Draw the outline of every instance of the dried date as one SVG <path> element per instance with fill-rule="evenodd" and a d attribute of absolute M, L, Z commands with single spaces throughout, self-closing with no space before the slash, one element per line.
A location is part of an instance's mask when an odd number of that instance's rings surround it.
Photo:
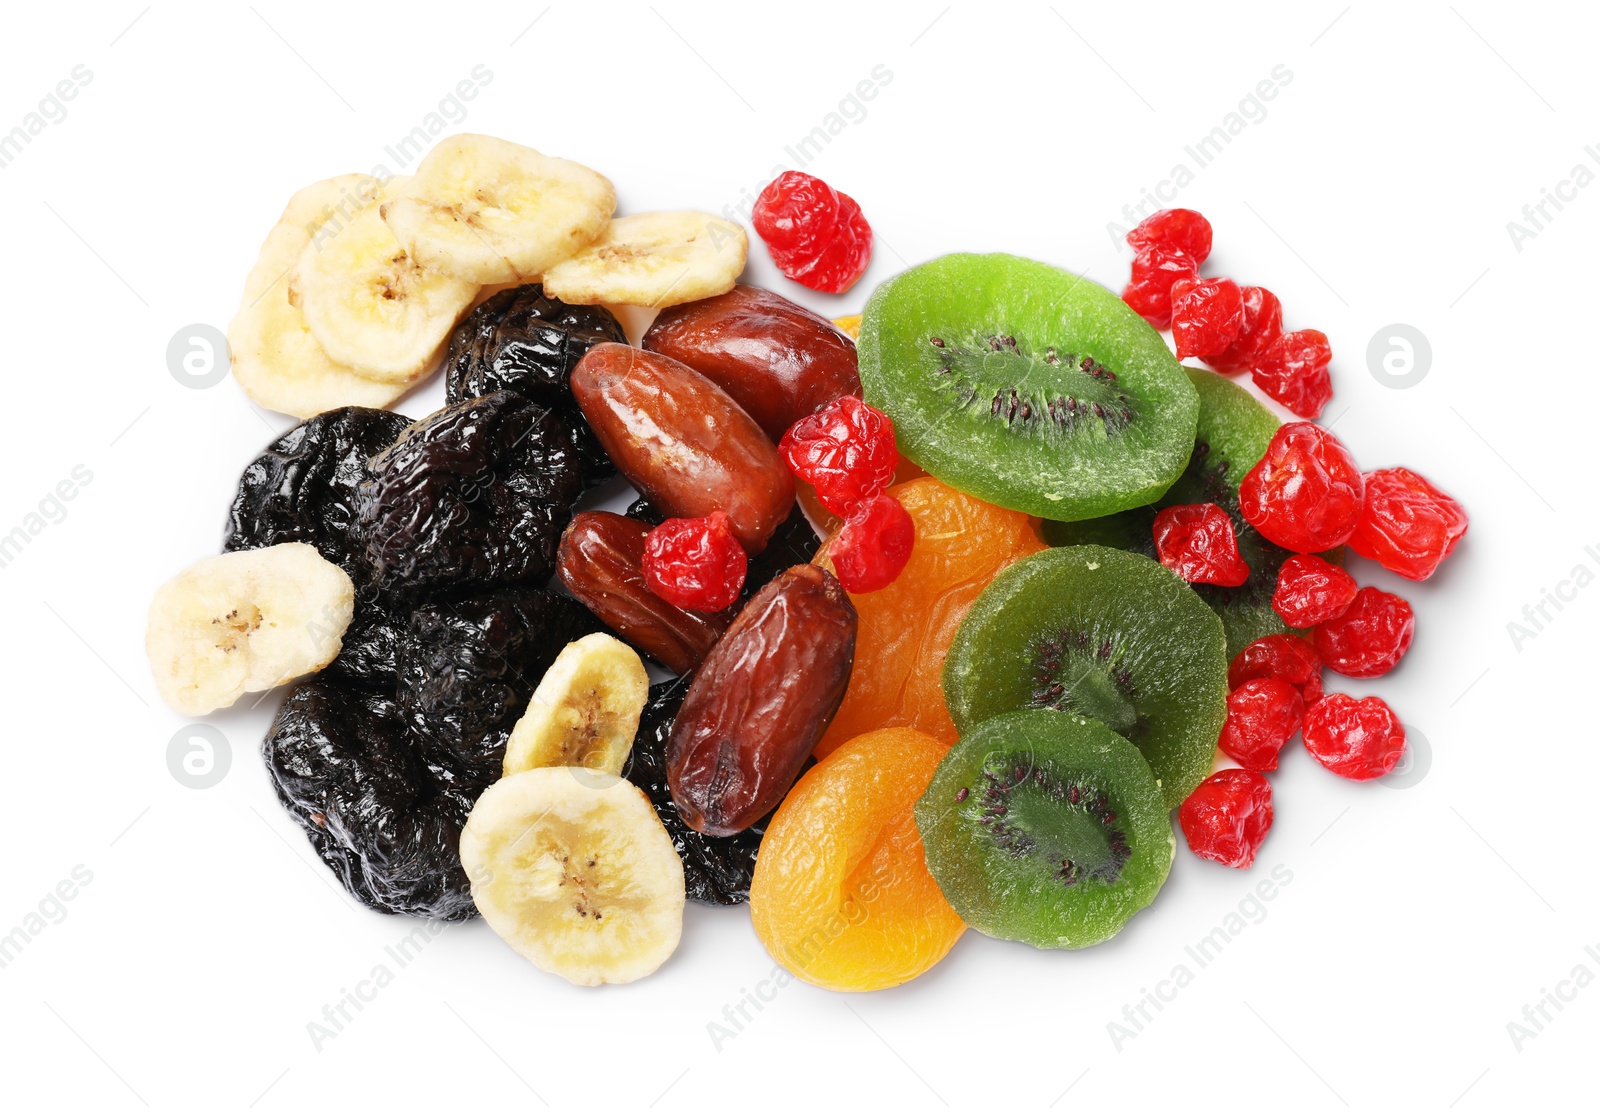
<path fill-rule="evenodd" d="M 668 750 L 669 781 L 678 810 L 689 827 L 710 835 L 725 836 L 744 830 L 778 804 L 836 713 L 850 678 L 858 617 L 843 588 L 830 573 L 814 565 L 796 565 L 777 577 L 745 606 L 697 671 L 672 730 Z"/>

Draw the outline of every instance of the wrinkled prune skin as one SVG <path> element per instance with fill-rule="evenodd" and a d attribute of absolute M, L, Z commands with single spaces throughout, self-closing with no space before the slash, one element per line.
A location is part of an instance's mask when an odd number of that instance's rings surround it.
<path fill-rule="evenodd" d="M 759 846 L 771 814 L 733 837 L 712 837 L 696 831 L 683 822 L 672 799 L 666 768 L 666 749 L 672 726 L 691 681 L 687 675 L 652 685 L 624 775 L 647 795 L 666 829 L 683 864 L 688 899 L 708 904 L 733 905 L 747 901 Z"/>
<path fill-rule="evenodd" d="M 574 448 L 583 463 L 585 479 L 591 485 L 615 476 L 615 468 L 587 424 L 572 396 L 569 381 L 572 369 L 588 349 L 602 342 L 627 343 L 627 335 L 617 318 L 602 306 L 573 306 L 545 295 L 539 285 L 531 284 L 496 293 L 473 310 L 456 328 L 451 337 L 445 366 L 447 405 L 502 390 L 512 390 L 559 413 L 567 422 Z"/>
<path fill-rule="evenodd" d="M 461 830 L 478 796 L 500 775 L 500 763 L 457 754 L 408 732 L 399 704 L 388 697 L 316 679 L 299 684 L 283 703 L 264 742 L 263 756 L 282 804 L 305 830 L 315 850 L 356 898 L 377 911 L 442 920 L 463 920 L 477 915 L 458 851 Z"/>
<path fill-rule="evenodd" d="M 843 395 L 861 395 L 855 343 L 833 323 L 774 292 L 740 284 L 725 294 L 664 309 L 642 337 L 641 348 L 677 359 L 716 383 L 758 422 L 775 443 L 793 423 Z"/>
<path fill-rule="evenodd" d="M 400 648 L 406 640 L 410 611 L 369 591 L 358 594 L 352 620 L 344 634 L 339 654 L 323 671 L 324 675 L 367 689 L 392 695 L 398 684 L 397 661 Z"/>
<path fill-rule="evenodd" d="M 809 563 L 814 559 L 822 541 L 797 503 L 785 521 L 774 533 L 763 552 L 749 559 L 745 581 L 740 594 L 741 601 L 751 597 L 779 574 L 793 565 Z M 668 517 L 647 499 L 642 497 L 627 507 L 626 516 L 654 526 L 658 525 Z"/>
<path fill-rule="evenodd" d="M 372 475 L 357 486 L 360 528 L 365 534 L 374 587 L 386 592 L 410 592 L 466 582 L 488 585 L 545 577 L 551 572 L 560 535 L 583 488 L 582 468 L 571 448 L 568 425 L 555 413 L 508 390 L 455 403 L 410 426 L 393 445 L 371 460 Z"/>
<path fill-rule="evenodd" d="M 509 731 L 524 712 L 540 679 L 566 644 L 603 627 L 578 601 L 545 589 L 520 588 L 482 595 L 428 600 L 413 612 L 397 654 L 398 692 L 403 714 L 413 732 L 434 739 L 460 753 L 477 753 L 485 740 L 493 751 L 496 734 Z M 498 736 L 498 746 L 503 753 L 504 735 Z"/>
<path fill-rule="evenodd" d="M 713 836 L 729 836 L 744 830 L 779 804 L 842 702 L 852 669 L 858 617 L 847 593 L 832 574 L 815 565 L 793 565 L 750 600 L 705 658 L 689 688 L 670 735 L 667 754 L 669 781 L 679 813 L 690 827 Z"/>
<path fill-rule="evenodd" d="M 556 573 L 563 586 L 621 639 L 678 674 L 694 670 L 716 642 L 732 619 L 732 612 L 704 613 L 680 608 L 653 594 L 645 580 L 642 565 L 649 524 L 605 511 L 586 511 L 575 516 L 560 540 Z"/>
<path fill-rule="evenodd" d="M 223 547 L 225 552 L 261 548 L 287 542 L 304 542 L 315 546 L 321 555 L 345 570 L 359 587 L 370 579 L 364 539 L 359 529 L 356 499 L 358 483 L 368 478 L 368 460 L 392 444 L 410 423 L 406 416 L 383 410 L 351 406 L 324 412 L 302 422 L 275 441 L 244 469 L 225 527 Z"/>

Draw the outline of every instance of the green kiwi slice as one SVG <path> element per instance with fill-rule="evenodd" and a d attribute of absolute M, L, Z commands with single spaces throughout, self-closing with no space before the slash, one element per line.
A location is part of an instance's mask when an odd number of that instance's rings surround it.
<path fill-rule="evenodd" d="M 1087 279 L 1036 261 L 1003 254 L 953 254 L 913 268 L 877 287 L 864 312 L 858 352 L 864 398 L 894 419 L 900 451 L 931 474 L 958 489 L 1004 507 L 1066 522 L 1146 505 L 1159 497 L 1182 472 L 1190 456 L 1199 407 L 1198 396 L 1161 337 L 1114 293 Z"/>
<path fill-rule="evenodd" d="M 1096 721 L 1066 714 L 1034 711 L 994 716 L 960 738 L 940 764 L 914 811 L 928 866 L 948 902 L 969 925 L 990 936 L 1022 941 L 1041 948 L 1084 948 L 1116 935 L 1133 915 L 1150 904 L 1168 876 L 1176 848 L 1168 808 L 1153 772 L 1137 748 Z"/>
<path fill-rule="evenodd" d="M 1241 556 L 1251 570 L 1251 577 L 1239 587 L 1196 584 L 1191 587 L 1222 619 L 1230 658 L 1255 639 L 1291 631 L 1270 605 L 1280 567 L 1291 554 L 1262 537 L 1239 513 L 1238 488 L 1245 474 L 1259 461 L 1280 424 L 1277 418 L 1251 394 L 1221 375 L 1204 369 L 1184 367 L 1201 400 L 1196 437 L 1188 466 L 1166 494 L 1152 505 L 1091 520 L 1043 523 L 1043 537 L 1052 545 L 1103 544 L 1154 558 L 1153 525 L 1158 509 L 1181 504 L 1212 502 L 1225 510 L 1232 519 Z M 1343 563 L 1341 551 L 1322 555 L 1337 564 Z"/>
<path fill-rule="evenodd" d="M 942 672 L 946 701 L 957 730 L 963 733 L 992 716 L 1020 709 L 1052 710 L 1097 720 L 1136 745 L 1154 770 L 1169 808 L 1176 808 L 1210 771 L 1226 711 L 1228 657 L 1221 622 L 1182 579 L 1152 559 L 1104 546 L 1071 546 L 1048 550 L 1020 560 L 999 574 L 980 595 L 956 632 Z"/>

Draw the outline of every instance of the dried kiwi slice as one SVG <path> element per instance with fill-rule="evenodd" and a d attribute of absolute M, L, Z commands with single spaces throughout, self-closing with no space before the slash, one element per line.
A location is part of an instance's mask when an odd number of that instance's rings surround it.
<path fill-rule="evenodd" d="M 992 716 L 1020 709 L 1054 710 L 1098 720 L 1136 745 L 1154 770 L 1169 808 L 1176 808 L 1211 770 L 1216 743 L 1226 716 L 1227 659 L 1221 621 L 1180 578 L 1150 558 L 1103 546 L 1058 547 L 1020 560 L 998 575 L 979 597 L 957 630 L 944 666 L 943 681 L 948 707 L 957 729 L 963 734 Z"/>
<path fill-rule="evenodd" d="M 934 476 L 969 494 L 1007 508 L 1058 520 L 1089 518 L 1147 504 L 1160 497 L 1186 467 L 1200 405 L 1195 392 L 1161 337 L 1113 293 L 1089 280 L 1042 263 L 1009 255 L 954 254 L 920 265 L 877 287 L 864 312 L 858 351 L 863 396 L 894 419 L 901 451 Z"/>
<path fill-rule="evenodd" d="M 992 937 L 1022 941 L 1041 948 L 1083 948 L 1114 937 L 1133 915 L 1150 904 L 1168 876 L 1175 849 L 1168 809 L 1154 774 L 1137 748 L 1099 723 L 1073 715 L 1036 711 L 1011 713 L 989 719 L 961 738 L 944 758 L 914 811 L 928 866 L 950 904 L 967 924 Z"/>
<path fill-rule="evenodd" d="M 1251 569 L 1251 577 L 1239 587 L 1198 584 L 1191 586 L 1222 620 L 1230 658 L 1255 639 L 1290 631 L 1270 605 L 1280 567 L 1290 553 L 1262 537 L 1238 512 L 1238 487 L 1245 474 L 1261 459 L 1280 421 L 1248 392 L 1224 377 L 1208 370 L 1184 367 L 1201 400 L 1197 432 L 1189 464 L 1170 490 L 1155 504 L 1109 516 L 1073 522 L 1046 522 L 1043 526 L 1044 539 L 1052 545 L 1102 544 L 1154 557 L 1153 526 L 1157 509 L 1180 504 L 1213 502 L 1231 517 L 1242 558 Z M 1342 564 L 1342 551 L 1322 555 L 1337 564 Z"/>

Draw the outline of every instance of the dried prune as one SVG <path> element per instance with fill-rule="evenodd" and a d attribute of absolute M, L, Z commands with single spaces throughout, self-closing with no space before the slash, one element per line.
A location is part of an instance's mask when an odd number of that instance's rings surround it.
<path fill-rule="evenodd" d="M 351 406 L 324 412 L 304 421 L 276 440 L 243 471 L 225 526 L 223 549 L 229 551 L 261 548 L 285 542 L 305 542 L 350 574 L 359 591 L 370 580 L 363 537 L 359 529 L 356 494 L 359 483 L 369 477 L 368 460 L 393 443 L 410 422 L 405 416 L 387 411 Z"/>
<path fill-rule="evenodd" d="M 832 322 L 773 292 L 740 284 L 726 294 L 662 310 L 645 334 L 641 347 L 679 360 L 718 385 L 752 416 L 775 443 L 794 422 L 844 395 L 861 395 L 855 343 Z"/>
<path fill-rule="evenodd" d="M 465 755 L 503 748 L 503 737 L 496 739 L 495 732 L 512 728 L 525 709 L 539 680 L 567 643 L 600 629 L 602 625 L 577 601 L 546 589 L 520 588 L 460 598 L 434 598 L 416 607 L 397 655 L 399 702 L 411 729 Z"/>
<path fill-rule="evenodd" d="M 632 748 L 625 776 L 646 793 L 667 831 L 684 866 L 687 897 L 698 902 L 731 906 L 747 900 L 759 846 L 771 813 L 740 833 L 729 837 L 708 836 L 689 827 L 679 815 L 671 796 L 666 767 L 666 750 L 673 722 L 688 690 L 691 678 L 684 676 L 653 685 Z M 815 762 L 808 759 L 806 768 Z"/>
<path fill-rule="evenodd" d="M 572 449 L 567 424 L 555 413 L 508 390 L 452 404 L 409 427 L 398 440 L 371 461 L 372 475 L 358 485 L 359 516 L 377 588 L 388 591 L 414 590 L 464 582 L 491 584 L 545 577 L 552 569 L 560 533 L 583 486 L 582 469 Z"/>
<path fill-rule="evenodd" d="M 397 655 L 406 638 L 409 618 L 408 610 L 370 591 L 363 594 L 358 589 L 353 619 L 344 634 L 340 651 L 323 673 L 360 687 L 393 695 L 398 684 Z"/>
<path fill-rule="evenodd" d="M 729 515 L 734 533 L 750 554 L 758 554 L 794 504 L 794 484 L 772 441 L 732 398 L 704 376 L 671 358 L 608 342 L 591 348 L 572 373 L 571 386 L 588 420 L 617 467 L 641 493 L 673 517 L 695 518 L 720 510 Z"/>
<path fill-rule="evenodd" d="M 601 342 L 627 343 L 627 335 L 617 318 L 605 307 L 571 305 L 546 295 L 538 284 L 531 284 L 498 292 L 474 309 L 457 327 L 451 336 L 446 363 L 446 402 L 450 404 L 502 390 L 512 390 L 559 413 L 567 422 L 574 449 L 583 463 L 586 482 L 593 484 L 615 475 L 615 470 L 572 397 L 569 382 L 572 369 L 588 349 Z"/>
<path fill-rule="evenodd" d="M 645 543 L 651 524 L 608 512 L 594 511 L 577 514 L 561 539 L 556 573 L 564 587 L 625 641 L 679 674 L 695 669 L 726 628 L 732 617 L 728 612 L 710 614 L 683 610 L 653 594 L 646 584 L 642 567 Z"/>
<path fill-rule="evenodd" d="M 797 503 L 783 524 L 777 528 L 762 553 L 750 558 L 740 598 L 747 600 L 779 574 L 794 565 L 811 563 L 820 548 L 821 540 Z M 641 497 L 627 508 L 627 516 L 655 527 L 669 517 L 647 499 Z"/>
<path fill-rule="evenodd" d="M 281 706 L 262 748 L 280 801 L 307 833 L 313 847 L 355 897 L 377 911 L 444 920 L 463 920 L 476 914 L 458 852 L 460 831 L 478 795 L 499 776 L 499 764 L 467 760 L 408 731 L 399 703 L 391 698 L 316 679 L 298 685 Z"/>
<path fill-rule="evenodd" d="M 782 574 L 748 602 L 698 670 L 673 728 L 668 749 L 669 780 L 679 811 L 690 828 L 724 837 L 742 831 L 777 805 L 828 726 L 845 693 L 853 661 L 858 616 L 843 588 L 832 574 L 814 565 L 797 565 Z"/>

